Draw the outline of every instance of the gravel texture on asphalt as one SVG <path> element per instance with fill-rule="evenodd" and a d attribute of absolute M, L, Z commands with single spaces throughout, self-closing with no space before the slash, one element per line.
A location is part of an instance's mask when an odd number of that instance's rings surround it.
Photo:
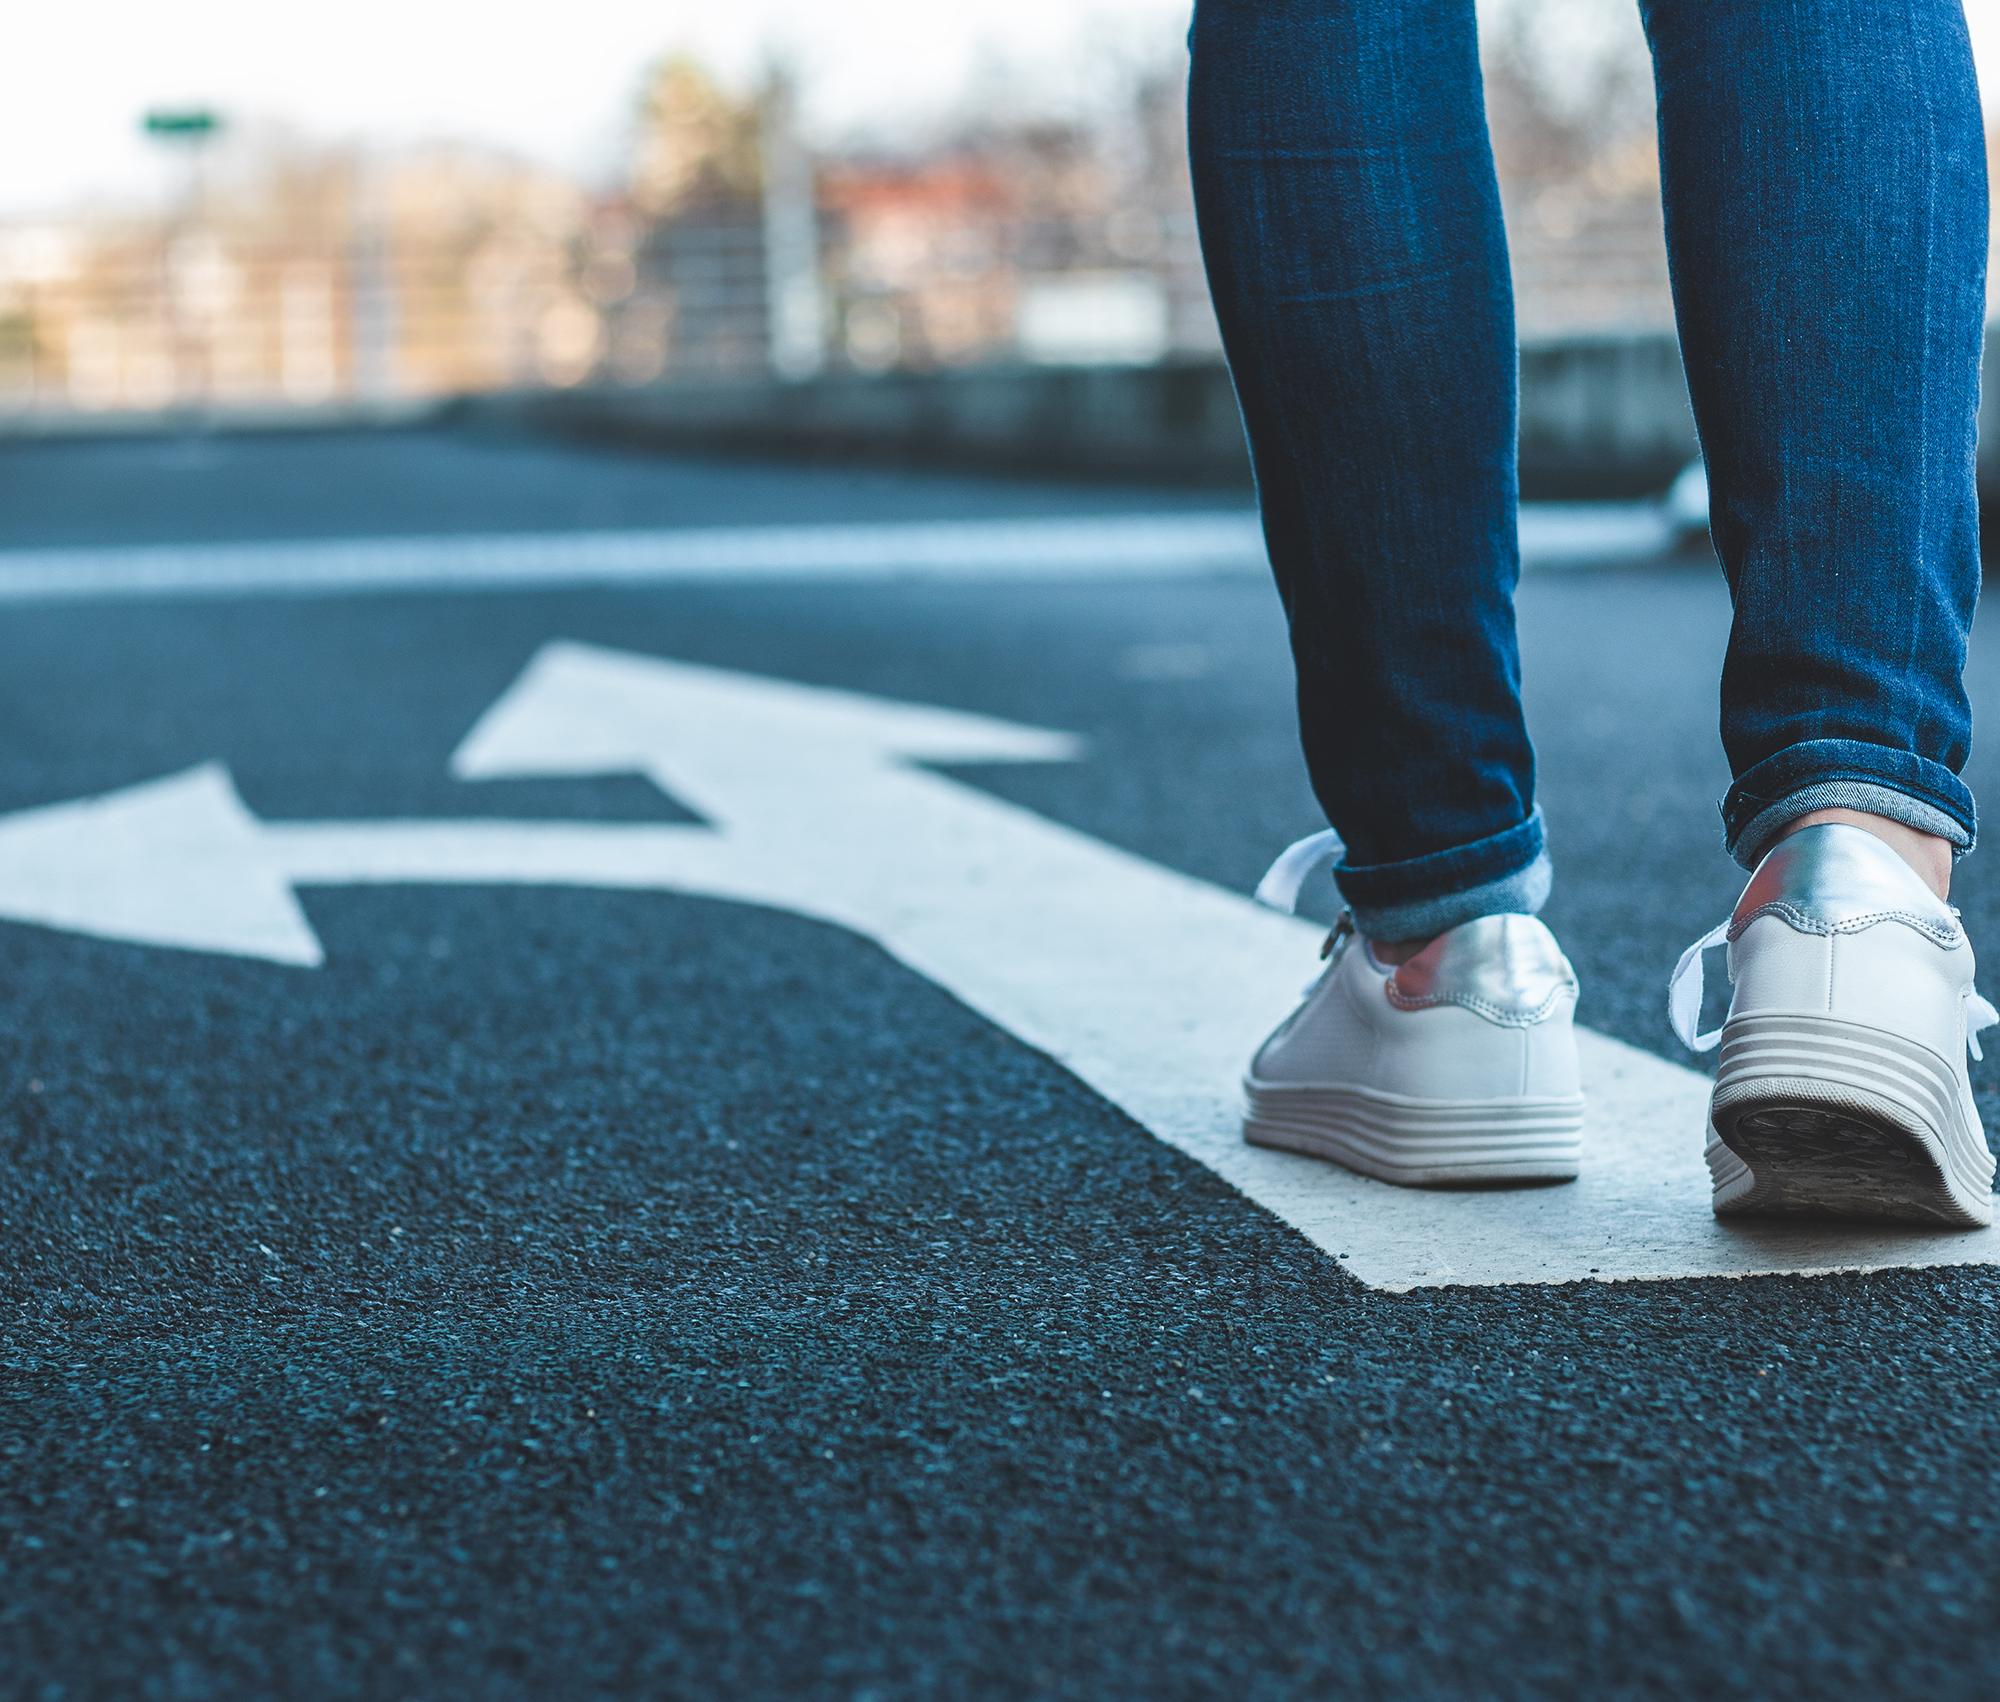
<path fill-rule="evenodd" d="M 305 894 L 330 963 L 312 971 L 0 929 L 0 1536 L 0 1693 L 36 1698 L 274 1696 L 1990 1696 L 2000 1681 L 2000 1271 L 1376 1294 L 1065 1074 L 863 941 L 796 917 L 678 896 L 390 887 Z M 1317 824 L 1299 772 L 1275 600 L 1245 579 L 1148 585 L 810 587 L 19 608 L 0 624 L 0 810 L 96 792 L 219 757 L 260 816 L 523 815 L 679 820 L 684 812 L 635 780 L 456 784 L 448 752 L 544 639 L 562 636 L 1009 716 L 1086 734 L 1086 760 L 957 775 L 1166 864 L 1245 890 L 1282 841 Z M 1712 569 L 1535 577 L 1521 612 L 1559 886 L 1548 914 L 1586 978 L 1585 1021 L 1667 1054 L 1662 985 L 1679 948 L 1727 910 L 1739 879 L 1719 849 L 1713 692 L 1727 607 Z M 2000 888 L 1973 857 L 1960 891 L 1975 938 L 2000 942 Z M 1991 643 L 1973 667 L 1980 708 L 2000 715 Z M 337 464 L 358 480 L 381 449 L 347 445 Z M 444 461 L 527 452 L 442 443 Z"/>

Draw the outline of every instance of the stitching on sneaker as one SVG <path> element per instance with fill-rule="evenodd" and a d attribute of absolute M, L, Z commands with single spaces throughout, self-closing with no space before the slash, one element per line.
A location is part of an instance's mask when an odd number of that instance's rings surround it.
<path fill-rule="evenodd" d="M 1801 932 L 1825 936 L 1860 932 L 1881 922 L 1892 921 L 1903 923 L 1945 949 L 1954 949 L 1965 937 L 1956 924 L 1947 927 L 1933 920 L 1905 910 L 1889 909 L 1865 913 L 1833 923 L 1814 916 L 1787 900 L 1779 899 L 1764 904 L 1732 924 L 1728 937 L 1732 944 L 1751 923 L 1766 916 L 1776 915 Z"/>
<path fill-rule="evenodd" d="M 1413 997 L 1400 992 L 1392 977 L 1384 986 L 1389 1003 L 1401 1010 L 1412 1011 L 1449 1005 L 1465 1008 L 1503 1025 L 1519 1027 L 1531 1026 L 1545 1019 L 1565 993 L 1574 992 L 1577 984 L 1571 980 L 1558 983 L 1532 1011 L 1524 1011 L 1504 1007 L 1474 995 L 1459 993 L 1444 993 Z"/>

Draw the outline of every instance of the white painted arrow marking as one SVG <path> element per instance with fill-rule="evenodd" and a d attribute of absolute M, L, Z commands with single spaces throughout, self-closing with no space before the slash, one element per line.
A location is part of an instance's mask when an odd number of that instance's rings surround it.
<path fill-rule="evenodd" d="M 222 952 L 316 966 L 322 950 L 284 875 L 266 854 L 265 830 L 245 809 L 220 765 L 207 766 L 100 797 L 27 810 L 0 820 L 0 918 L 148 945 Z"/>
<path fill-rule="evenodd" d="M 733 878 L 731 847 L 708 830 L 678 826 L 489 820 L 334 823 L 260 823 L 245 809 L 223 767 L 210 764 L 94 799 L 33 809 L 0 819 L 0 917 L 113 940 L 249 957 L 310 967 L 324 962 L 323 949 L 293 894 L 296 886 L 379 884 L 524 884 L 698 892 L 761 901 Z"/>
<path fill-rule="evenodd" d="M 1377 1286 L 1554 1281 L 2000 1262 L 2000 1235 L 1724 1228 L 1711 1217 L 1702 1148 L 1708 1084 L 1703 1076 L 1592 1032 L 1581 1036 L 1594 1135 L 1584 1181 L 1564 1187 L 1501 1194 L 1397 1190 L 1306 1159 L 1248 1147 L 1240 1138 L 1238 1077 L 1254 1045 L 1282 1015 L 1316 958 L 1318 930 L 908 764 L 908 760 L 1036 759 L 1073 754 L 1064 736 L 574 644 L 548 646 L 470 734 L 453 759 L 462 777 L 641 772 L 715 822 L 736 847 L 735 873 L 768 902 L 842 922 L 1055 1059 L 1160 1137 L 1214 1170 Z"/>
<path fill-rule="evenodd" d="M 453 761 L 461 777 L 639 772 L 706 814 L 710 827 L 502 822 L 258 824 L 214 766 L 88 802 L 53 806 L 0 821 L 0 916 L 116 938 L 314 964 L 321 952 L 291 887 L 376 882 L 508 882 L 685 891 L 782 907 L 854 929 L 1063 1065 L 1162 1139 L 1200 1161 L 1378 1287 L 1822 1271 L 2000 1261 L 2000 1235 L 1723 1228 L 1709 1216 L 1701 1147 L 1707 1083 L 1702 1076 L 1596 1034 L 1581 1035 L 1593 1125 L 1584 1181 L 1564 1187 L 1498 1194 L 1402 1191 L 1240 1141 L 1236 1084 L 1244 1058 L 1283 1012 L 1314 959 L 1318 931 L 911 764 L 916 762 L 1066 759 L 1078 751 L 1067 734 L 572 644 L 548 646 L 464 741 Z"/>

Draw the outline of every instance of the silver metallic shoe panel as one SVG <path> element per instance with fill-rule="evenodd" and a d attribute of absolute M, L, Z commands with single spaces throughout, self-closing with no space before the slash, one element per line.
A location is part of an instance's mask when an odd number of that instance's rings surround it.
<path fill-rule="evenodd" d="M 1888 844 L 1863 828 L 1833 822 L 1803 829 L 1780 841 L 1760 862 L 1732 917 L 1728 936 L 1733 942 L 1751 922 L 1764 915 L 1777 915 L 1802 932 L 1824 934 L 1853 932 L 1886 921 L 1901 922 L 1950 950 L 1964 937 L 1956 915 Z"/>
<path fill-rule="evenodd" d="M 1576 977 L 1549 930 L 1533 916 L 1509 914 L 1481 917 L 1448 931 L 1391 974 L 1386 991 L 1391 1003 L 1405 1010 L 1450 1004 L 1462 1006 L 1499 1023 L 1524 1026 L 1546 1019 L 1564 997 L 1577 991 Z"/>

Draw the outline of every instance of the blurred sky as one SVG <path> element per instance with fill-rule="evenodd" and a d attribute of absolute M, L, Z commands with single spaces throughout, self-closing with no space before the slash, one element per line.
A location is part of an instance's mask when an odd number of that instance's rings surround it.
<path fill-rule="evenodd" d="M 893 130 L 945 111 L 982 64 L 1000 56 L 1013 66 L 1015 88 L 1043 86 L 1060 103 L 1064 80 L 1082 74 L 1089 42 L 1174 45 L 1184 28 L 1190 0 L 665 0 L 334 0 L 98 0 L 94 5 L 25 0 L 12 7 L 0 67 L 0 215 L 73 207 L 86 197 L 128 198 L 160 192 L 169 172 L 136 132 L 137 116 L 151 104 L 207 100 L 235 114 L 280 120 L 308 139 L 387 142 L 443 138 L 493 143 L 598 180 L 612 171 L 643 66 L 669 47 L 689 47 L 733 77 L 748 77 L 772 47 L 784 48 L 806 75 L 816 127 L 832 131 Z M 2000 92 L 2000 0 L 1966 0 L 1987 89 Z M 1602 0 L 1605 8 L 1635 14 L 1634 0 Z"/>

